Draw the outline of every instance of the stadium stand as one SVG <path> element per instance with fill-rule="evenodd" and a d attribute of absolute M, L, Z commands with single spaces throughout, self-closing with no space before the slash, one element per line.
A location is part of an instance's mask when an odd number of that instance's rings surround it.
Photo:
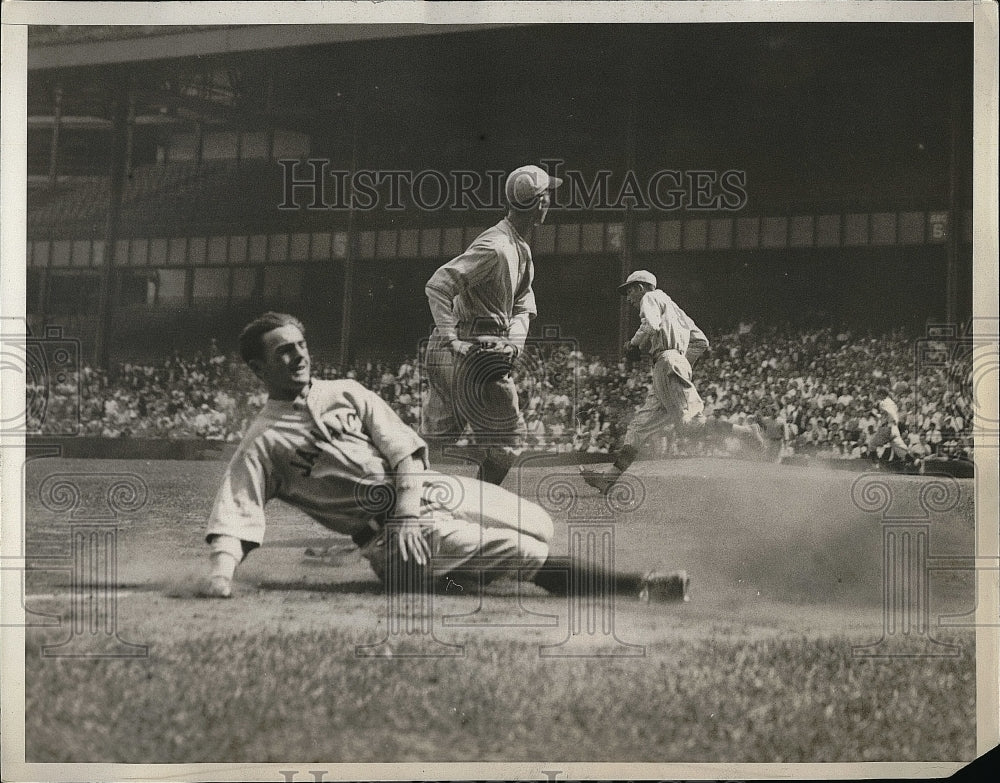
<path fill-rule="evenodd" d="M 772 456 L 780 460 L 795 455 L 834 459 L 891 458 L 891 453 L 868 454 L 866 444 L 878 421 L 876 388 L 894 387 L 902 416 L 901 427 L 914 463 L 927 458 L 971 459 L 973 406 L 969 388 L 953 381 L 964 373 L 954 366 L 914 369 L 911 338 L 903 334 L 859 335 L 827 327 L 810 330 L 744 324 L 716 338 L 712 351 L 696 366 L 696 376 L 710 414 L 739 423 L 753 416 L 762 423 L 777 447 Z M 84 364 L 77 376 L 54 388 L 30 387 L 29 394 L 48 395 L 44 415 L 32 422 L 31 430 L 45 436 L 72 432 L 91 437 L 238 440 L 265 398 L 254 378 L 235 355 L 226 355 L 213 339 L 204 352 L 176 353 L 157 363 L 124 362 L 107 373 Z M 644 401 L 648 382 L 647 367 L 560 349 L 522 369 L 517 379 L 528 430 L 527 447 L 534 450 L 599 454 L 613 452 L 630 414 Z M 322 378 L 353 378 L 382 395 L 408 424 L 419 426 L 421 395 L 424 389 L 419 361 L 413 357 L 390 363 L 385 360 L 362 361 L 345 368 L 320 360 L 314 361 L 314 376 Z M 666 436 L 652 449 L 657 457 L 686 456 L 706 453 L 704 445 Z M 67 418 L 74 415 L 77 382 L 81 393 L 79 422 Z M 716 444 L 710 453 L 726 454 L 727 444 Z"/>

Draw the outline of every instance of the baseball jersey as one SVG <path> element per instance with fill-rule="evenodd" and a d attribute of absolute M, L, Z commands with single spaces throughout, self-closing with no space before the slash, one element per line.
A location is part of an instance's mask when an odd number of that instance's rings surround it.
<path fill-rule="evenodd" d="M 899 413 L 897 404 L 890 397 L 886 397 L 878 403 L 883 422 L 894 425 L 899 423 Z"/>
<path fill-rule="evenodd" d="M 506 218 L 478 236 L 465 252 L 437 269 L 426 284 L 425 290 L 436 327 L 436 336 L 445 341 L 484 334 L 496 334 L 507 337 L 521 349 L 527 335 L 529 322 L 537 313 L 534 294 L 532 290 L 533 268 L 530 248 Z"/>
<path fill-rule="evenodd" d="M 657 356 L 666 350 L 675 350 L 687 357 L 692 364 L 709 347 L 709 343 L 705 335 L 673 300 L 661 290 L 656 289 L 646 293 L 640 303 L 640 326 L 629 343 L 635 346 L 647 349 L 652 355 Z"/>
<path fill-rule="evenodd" d="M 372 506 L 358 501 L 366 495 L 378 497 L 377 487 L 393 483 L 390 473 L 405 457 L 414 456 L 427 467 L 426 443 L 401 421 L 385 400 L 353 380 L 313 380 L 306 398 L 287 401 L 269 399 L 251 425 L 227 467 L 208 522 L 209 532 L 238 531 L 237 537 L 259 542 L 263 539 L 265 503 L 275 497 L 288 502 L 332 530 L 350 536 L 368 526 L 373 517 Z"/>

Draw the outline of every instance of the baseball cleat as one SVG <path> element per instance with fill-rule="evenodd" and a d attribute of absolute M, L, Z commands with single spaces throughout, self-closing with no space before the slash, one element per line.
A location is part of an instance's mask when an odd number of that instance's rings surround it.
<path fill-rule="evenodd" d="M 232 593 L 232 580 L 224 576 L 218 575 L 211 578 L 208 586 L 205 591 L 205 596 L 211 598 L 230 598 Z"/>
<path fill-rule="evenodd" d="M 659 603 L 671 601 L 690 602 L 690 580 L 686 571 L 682 570 L 670 573 L 663 571 L 653 570 L 644 579 L 638 596 L 640 601 L 644 603 Z"/>
<path fill-rule="evenodd" d="M 616 474 L 586 469 L 581 466 L 580 471 L 581 476 L 588 485 L 597 489 L 603 495 L 607 495 L 613 485 L 618 481 L 620 474 Z"/>

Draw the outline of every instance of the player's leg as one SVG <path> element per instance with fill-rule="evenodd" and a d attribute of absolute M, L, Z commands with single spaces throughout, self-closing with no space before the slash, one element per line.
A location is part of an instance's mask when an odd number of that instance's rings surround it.
<path fill-rule="evenodd" d="M 478 479 L 499 486 L 515 462 L 526 433 L 526 425 L 519 406 L 516 384 L 510 375 L 488 380 L 482 384 L 480 397 L 481 415 L 474 425 L 478 436 L 488 444 L 485 454 L 480 465 Z"/>
<path fill-rule="evenodd" d="M 896 459 L 903 461 L 909 461 L 911 457 L 910 451 L 902 437 L 898 425 L 893 424 L 889 426 L 889 444 L 891 445 L 892 453 Z"/>
<path fill-rule="evenodd" d="M 243 539 L 227 533 L 208 533 L 206 540 L 210 548 L 208 582 L 204 592 L 208 597 L 219 598 L 230 598 L 232 591 L 232 582 L 236 568 L 252 550 L 259 546 L 261 542 Z"/>
<path fill-rule="evenodd" d="M 581 468 L 581 474 L 587 484 L 597 489 L 603 494 L 607 494 L 621 476 L 637 458 L 640 448 L 650 438 L 662 432 L 667 425 L 676 420 L 676 401 L 657 388 L 657 375 L 663 372 L 664 362 L 657 362 L 653 369 L 653 386 L 650 390 L 642 407 L 635 412 L 627 427 L 622 446 L 615 454 L 611 468 L 604 471 L 598 471 Z"/>
<path fill-rule="evenodd" d="M 433 568 L 425 569 L 403 561 L 396 550 L 392 524 L 387 525 L 385 531 L 362 546 L 360 554 L 368 560 L 380 580 L 399 589 L 429 588 L 435 584 L 439 590 L 457 586 L 471 592 L 480 581 L 488 582 L 505 572 L 530 574 L 544 562 L 553 533 L 551 516 L 538 505 L 500 487 L 474 479 L 428 471 L 425 480 L 423 513 L 429 523 L 425 534 L 432 556 Z"/>
<path fill-rule="evenodd" d="M 449 347 L 433 339 L 428 346 L 425 356 L 425 368 L 428 386 L 422 402 L 419 432 L 422 436 L 459 438 L 465 425 L 457 416 L 453 395 L 455 375 L 454 358 Z"/>
<path fill-rule="evenodd" d="M 689 580 L 685 572 L 668 573 L 659 571 L 648 573 L 610 571 L 595 563 L 584 562 L 567 556 L 552 555 L 548 548 L 554 527 L 550 515 L 538 505 L 501 488 L 479 483 L 480 494 L 464 480 L 460 480 L 468 491 L 454 512 L 441 515 L 434 525 L 434 573 L 439 589 L 471 593 L 505 573 L 530 581 L 555 595 L 567 595 L 570 591 L 585 589 L 589 585 L 613 585 L 617 594 L 647 601 L 687 600 Z"/>
<path fill-rule="evenodd" d="M 756 422 L 747 424 L 736 424 L 716 418 L 708 419 L 704 413 L 705 405 L 692 380 L 690 363 L 684 358 L 668 350 L 665 358 L 656 365 L 661 371 L 653 374 L 653 389 L 666 409 L 674 411 L 680 426 L 688 435 L 713 438 L 736 437 L 753 453 L 763 453 L 767 447 L 762 428 Z"/>
<path fill-rule="evenodd" d="M 689 601 L 690 579 L 686 571 L 680 570 L 670 572 L 658 569 L 645 573 L 622 571 L 610 571 L 595 563 L 586 563 L 568 556 L 549 555 L 545 562 L 534 574 L 531 581 L 552 594 L 561 596 L 574 592 L 586 591 L 588 586 L 613 585 L 616 595 L 640 600 L 644 602 Z"/>
<path fill-rule="evenodd" d="M 701 437 L 716 440 L 732 437 L 737 438 L 749 454 L 763 455 L 767 453 L 767 441 L 759 424 L 753 422 L 746 424 L 736 424 L 723 419 L 713 418 L 709 419 L 702 415 L 689 421 L 685 428 L 688 434 L 701 433 Z"/>
<path fill-rule="evenodd" d="M 892 434 L 889 426 L 884 425 L 880 427 L 868 438 L 867 445 L 868 456 L 871 461 L 876 463 L 879 462 L 879 457 L 878 450 L 892 441 Z"/>

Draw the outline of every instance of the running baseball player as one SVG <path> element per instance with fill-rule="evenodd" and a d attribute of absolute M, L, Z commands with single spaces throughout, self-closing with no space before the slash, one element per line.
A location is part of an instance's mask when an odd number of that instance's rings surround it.
<path fill-rule="evenodd" d="M 501 571 L 515 572 L 557 595 L 595 579 L 612 581 L 618 594 L 649 600 L 687 599 L 688 579 L 684 572 L 640 574 L 598 572 L 597 567 L 548 554 L 554 526 L 550 515 L 539 506 L 491 484 L 429 471 L 426 445 L 378 395 L 352 380 L 312 380 L 310 358 L 302 323 L 292 315 L 268 312 L 247 325 L 240 336 L 240 354 L 267 389 L 268 401 L 248 429 L 226 469 L 207 523 L 206 538 L 210 548 L 208 597 L 230 598 L 236 566 L 265 540 L 266 525 L 265 504 L 276 497 L 290 504 L 333 531 L 351 536 L 379 578 L 398 589 L 420 583 L 430 586 L 458 585 L 471 594 Z M 396 581 L 386 580 L 387 569 L 407 575 Z"/>
<path fill-rule="evenodd" d="M 637 358 L 646 350 L 653 358 L 652 383 L 644 405 L 633 416 L 627 427 L 623 445 L 616 455 L 611 469 L 603 472 L 580 468 L 583 479 L 605 495 L 637 457 L 640 447 L 651 437 L 671 424 L 689 434 L 736 435 L 756 451 L 764 451 L 765 443 L 761 429 L 757 423 L 741 425 L 718 419 L 708 420 L 704 413 L 704 404 L 692 380 L 692 364 L 710 347 L 707 337 L 671 298 L 656 287 L 657 281 L 653 274 L 643 269 L 630 274 L 619 290 L 640 313 L 640 327 L 623 348 L 630 358 Z"/>
<path fill-rule="evenodd" d="M 514 461 L 524 437 L 525 427 L 512 374 L 513 364 L 524 347 L 531 320 L 537 313 L 532 284 L 534 272 L 529 242 L 533 228 L 543 222 L 550 206 L 550 191 L 562 183 L 537 166 L 528 165 L 510 172 L 504 187 L 509 211 L 502 221 L 478 236 L 465 252 L 437 269 L 426 284 L 425 291 L 435 325 L 427 349 L 426 365 L 429 387 L 423 408 L 421 433 L 427 436 L 460 438 L 467 427 L 471 429 L 478 445 L 487 447 L 479 469 L 479 479 L 500 485 Z"/>
<path fill-rule="evenodd" d="M 911 459 L 910 451 L 902 437 L 899 427 L 899 411 L 898 406 L 891 396 L 888 388 L 880 387 L 876 390 L 877 406 L 879 414 L 879 420 L 878 427 L 868 440 L 867 447 L 870 458 L 877 461 L 879 457 L 878 450 L 887 445 L 891 446 L 892 456 L 904 461 Z"/>

